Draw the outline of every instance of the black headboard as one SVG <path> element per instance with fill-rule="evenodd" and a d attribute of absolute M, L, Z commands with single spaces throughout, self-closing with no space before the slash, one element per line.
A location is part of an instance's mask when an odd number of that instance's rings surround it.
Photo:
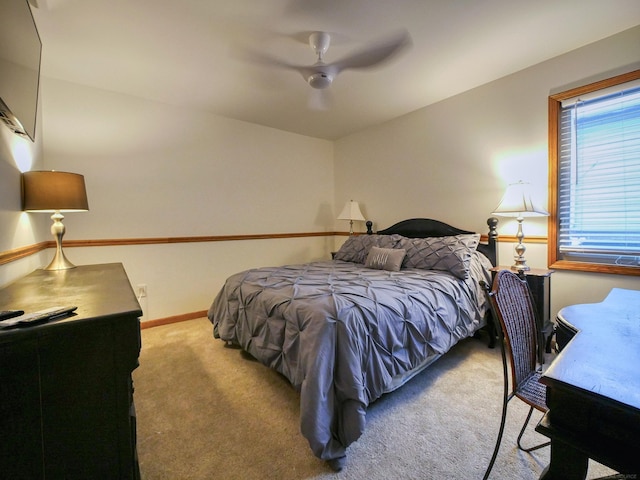
<path fill-rule="evenodd" d="M 414 218 L 401 221 L 385 229 L 377 231 L 376 233 L 385 235 L 398 234 L 411 238 L 421 238 L 478 233 L 473 231 L 462 230 L 437 220 L 421 218 Z M 480 243 L 477 249 L 486 256 L 495 267 L 497 264 L 497 229 L 498 219 L 494 217 L 490 217 L 487 221 L 489 228 L 487 243 Z M 369 220 L 366 224 L 368 234 L 372 234 L 372 224 Z"/>

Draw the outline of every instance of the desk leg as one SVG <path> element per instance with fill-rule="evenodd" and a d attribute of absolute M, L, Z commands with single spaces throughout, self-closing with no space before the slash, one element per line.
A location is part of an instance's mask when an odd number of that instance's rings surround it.
<path fill-rule="evenodd" d="M 584 480 L 586 476 L 588 467 L 588 457 L 568 444 L 556 439 L 551 439 L 551 458 L 550 463 L 541 474 L 540 480 Z"/>

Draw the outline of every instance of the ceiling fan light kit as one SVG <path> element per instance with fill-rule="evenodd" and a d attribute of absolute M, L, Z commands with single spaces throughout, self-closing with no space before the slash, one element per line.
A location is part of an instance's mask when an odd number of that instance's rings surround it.
<path fill-rule="evenodd" d="M 323 89 L 329 87 L 333 81 L 333 77 L 328 74 L 322 72 L 314 73 L 308 77 L 307 81 L 312 88 L 319 89 Z"/>

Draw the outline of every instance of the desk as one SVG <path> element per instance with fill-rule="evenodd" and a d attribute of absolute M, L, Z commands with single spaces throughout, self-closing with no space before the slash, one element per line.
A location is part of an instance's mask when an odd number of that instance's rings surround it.
<path fill-rule="evenodd" d="M 568 306 L 559 312 L 558 321 L 573 326 L 577 333 L 551 364 L 540 381 L 547 386 L 547 404 L 549 409 L 535 429 L 551 439 L 551 463 L 541 475 L 540 480 L 583 480 L 586 475 L 588 459 L 591 458 L 622 473 L 640 473 L 640 291 L 619 289 L 613 289 L 602 303 Z"/>

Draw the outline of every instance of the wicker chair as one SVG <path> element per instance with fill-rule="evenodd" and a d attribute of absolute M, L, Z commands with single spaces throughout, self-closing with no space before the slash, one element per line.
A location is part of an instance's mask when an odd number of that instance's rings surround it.
<path fill-rule="evenodd" d="M 515 396 L 530 406 L 529 412 L 520 431 L 517 441 L 518 448 L 526 452 L 530 452 L 549 445 L 547 442 L 527 448 L 523 447 L 521 441 L 534 409 L 544 412 L 548 410 L 546 403 L 546 386 L 539 382 L 541 371 L 537 362 L 539 336 L 536 325 L 535 310 L 527 282 L 511 271 L 503 270 L 496 273 L 491 292 L 485 284 L 493 315 L 499 335 L 502 352 L 504 380 L 503 410 L 500 428 L 493 455 L 485 476 L 487 478 L 498 452 L 504 428 L 508 402 Z M 508 379 L 507 364 L 511 364 L 511 383 Z"/>

